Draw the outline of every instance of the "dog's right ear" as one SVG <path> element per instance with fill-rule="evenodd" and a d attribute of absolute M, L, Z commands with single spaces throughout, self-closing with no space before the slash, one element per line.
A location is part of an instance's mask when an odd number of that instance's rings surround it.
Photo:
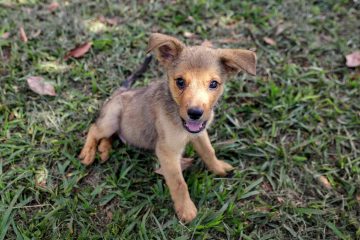
<path fill-rule="evenodd" d="M 173 37 L 158 33 L 154 33 L 150 35 L 150 37 L 148 45 L 147 53 L 154 51 L 157 58 L 160 63 L 166 67 L 174 61 L 179 56 L 181 52 L 185 47 L 185 46 L 182 42 L 177 39 Z"/>

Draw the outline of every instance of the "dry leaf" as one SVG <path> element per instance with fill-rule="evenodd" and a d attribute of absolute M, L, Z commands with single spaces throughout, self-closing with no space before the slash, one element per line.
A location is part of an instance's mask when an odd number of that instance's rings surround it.
<path fill-rule="evenodd" d="M 193 158 L 182 158 L 180 162 L 181 168 L 182 172 L 183 171 L 191 166 L 193 161 Z M 163 173 L 163 171 L 161 167 L 157 169 L 154 172 L 161 175 L 165 175 Z"/>
<path fill-rule="evenodd" d="M 73 224 L 72 225 L 73 221 L 71 221 L 66 224 L 71 235 L 74 233 Z"/>
<path fill-rule="evenodd" d="M 48 5 L 47 9 L 51 12 L 53 12 L 60 6 L 58 2 L 52 2 L 52 3 Z"/>
<path fill-rule="evenodd" d="M 14 113 L 15 112 L 11 112 L 8 118 L 9 121 L 11 121 L 15 119 L 16 117 Z"/>
<path fill-rule="evenodd" d="M 270 212 L 271 208 L 264 206 L 260 207 L 257 207 L 252 210 L 255 212 L 267 213 Z"/>
<path fill-rule="evenodd" d="M 267 182 L 263 182 L 261 185 L 261 188 L 266 192 L 272 192 L 273 190 L 271 185 Z"/>
<path fill-rule="evenodd" d="M 30 38 L 35 38 L 39 36 L 40 35 L 42 31 L 39 29 L 35 31 L 32 31 L 30 35 L 32 37 Z"/>
<path fill-rule="evenodd" d="M 280 203 L 284 203 L 285 199 L 284 201 L 284 198 L 280 197 L 277 197 L 277 201 Z"/>
<path fill-rule="evenodd" d="M 99 16 L 98 19 L 99 21 L 103 23 L 111 26 L 115 26 L 115 25 L 119 24 L 120 20 L 118 17 L 108 18 L 107 18 L 103 16 Z"/>
<path fill-rule="evenodd" d="M 23 10 L 27 15 L 31 15 L 33 10 L 32 8 L 26 7 L 24 8 L 23 9 Z"/>
<path fill-rule="evenodd" d="M 21 41 L 26 43 L 27 41 L 28 43 L 28 39 L 23 27 L 20 27 L 19 30 L 20 39 Z"/>
<path fill-rule="evenodd" d="M 275 36 L 276 35 L 280 35 L 283 31 L 284 33 L 284 29 L 285 31 L 288 26 L 286 25 L 288 24 L 279 24 L 276 28 Z"/>
<path fill-rule="evenodd" d="M 32 77 L 28 77 L 27 80 L 28 85 L 32 91 L 41 95 L 45 95 L 56 96 L 55 90 L 53 86 L 49 83 L 45 82 L 44 78 L 39 76 L 30 76 Z"/>
<path fill-rule="evenodd" d="M 235 43 L 239 42 L 239 39 L 233 38 L 221 38 L 223 39 L 219 39 L 218 42 L 221 43 Z"/>
<path fill-rule="evenodd" d="M 113 213 L 110 211 L 108 211 L 106 212 L 107 218 L 110 222 L 113 218 Z"/>
<path fill-rule="evenodd" d="M 106 18 L 106 23 L 113 26 L 118 24 L 119 23 L 119 19 L 117 18 Z"/>
<path fill-rule="evenodd" d="M 2 60 L 5 62 L 7 62 L 11 57 L 11 47 L 9 46 L 5 46 L 0 48 L 1 49 L 0 58 Z"/>
<path fill-rule="evenodd" d="M 329 190 L 333 188 L 332 187 L 330 183 L 326 177 L 324 176 L 319 176 L 317 179 L 320 184 L 324 187 Z"/>
<path fill-rule="evenodd" d="M 356 197 L 356 199 L 360 204 L 360 195 L 359 193 Z"/>
<path fill-rule="evenodd" d="M 212 48 L 213 46 L 212 42 L 208 40 L 204 40 L 201 44 L 201 46 Z"/>
<path fill-rule="evenodd" d="M 349 77 L 351 80 L 360 81 L 360 72 L 353 72 Z M 359 113 L 360 115 L 360 112 Z"/>
<path fill-rule="evenodd" d="M 17 7 L 17 4 L 11 3 L 11 1 L 0 1 L 0 6 L 4 8 L 9 8 L 13 9 Z"/>
<path fill-rule="evenodd" d="M 79 58 L 81 57 L 89 51 L 92 45 L 92 42 L 87 42 L 85 43 L 80 45 L 71 50 L 65 55 L 64 60 L 66 60 L 70 58 L 70 57 Z"/>
<path fill-rule="evenodd" d="M 227 22 L 224 27 L 228 29 L 233 29 L 233 30 L 237 28 L 239 23 L 239 21 L 235 20 L 231 20 Z"/>
<path fill-rule="evenodd" d="M 267 45 L 275 46 L 276 45 L 276 41 L 273 39 L 268 37 L 264 37 L 263 39 L 265 43 L 269 44 Z"/>
<path fill-rule="evenodd" d="M 188 21 L 193 22 L 194 22 L 194 18 L 193 17 L 189 15 L 187 18 Z"/>
<path fill-rule="evenodd" d="M 8 32 L 4 32 L 1 37 L 3 39 L 8 39 L 10 35 L 10 33 Z"/>
<path fill-rule="evenodd" d="M 195 36 L 196 35 L 190 32 L 186 31 L 183 33 L 184 37 L 189 38 L 194 38 Z"/>
<path fill-rule="evenodd" d="M 98 19 L 92 19 L 84 21 L 84 24 L 89 31 L 95 33 L 99 33 L 105 31 L 107 27 L 107 24 L 103 22 L 97 18 Z"/>
<path fill-rule="evenodd" d="M 346 66 L 351 67 L 355 67 L 360 66 L 360 51 L 355 51 L 357 52 L 354 52 L 348 55 L 346 55 Z"/>
<path fill-rule="evenodd" d="M 47 182 L 48 174 L 48 170 L 44 167 L 39 168 L 41 169 L 36 170 L 35 175 L 35 182 L 36 186 L 45 187 Z"/>

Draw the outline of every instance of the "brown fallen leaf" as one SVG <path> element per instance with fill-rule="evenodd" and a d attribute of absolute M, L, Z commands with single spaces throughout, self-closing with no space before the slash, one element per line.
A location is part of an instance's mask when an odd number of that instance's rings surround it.
<path fill-rule="evenodd" d="M 3 39 L 8 39 L 10 35 L 10 33 L 8 32 L 4 32 L 1 37 Z"/>
<path fill-rule="evenodd" d="M 333 188 L 332 187 L 330 183 L 326 177 L 324 176 L 319 176 L 317 179 L 320 184 L 324 187 L 329 190 Z"/>
<path fill-rule="evenodd" d="M 213 46 L 212 42 L 208 40 L 204 40 L 201 44 L 201 46 L 212 48 L 213 48 Z"/>
<path fill-rule="evenodd" d="M 92 42 L 86 42 L 82 44 L 69 51 L 64 57 L 64 60 L 68 60 L 70 57 L 79 58 L 86 54 L 90 49 L 92 45 Z"/>
<path fill-rule="evenodd" d="M 59 3 L 54 1 L 53 3 L 52 1 L 52 3 L 48 5 L 47 9 L 51 12 L 53 12 L 60 6 Z"/>
<path fill-rule="evenodd" d="M 49 83 L 45 82 L 44 78 L 40 76 L 31 76 L 27 78 L 27 81 L 28 85 L 32 91 L 41 95 L 45 95 L 56 96 L 55 90 L 53 86 Z"/>
<path fill-rule="evenodd" d="M 356 196 L 356 200 L 360 203 L 360 193 Z"/>
<path fill-rule="evenodd" d="M 27 36 L 23 27 L 21 26 L 19 29 L 20 40 L 23 42 L 27 43 L 28 41 L 28 40 Z"/>
<path fill-rule="evenodd" d="M 265 43 L 269 44 L 267 45 L 275 46 L 276 45 L 276 41 L 273 39 L 268 37 L 264 37 L 263 39 Z"/>
<path fill-rule="evenodd" d="M 118 25 L 120 23 L 120 19 L 118 17 L 108 18 L 107 18 L 103 16 L 99 16 L 98 19 L 101 22 L 108 25 L 113 26 Z"/>
<path fill-rule="evenodd" d="M 193 158 L 181 158 L 180 164 L 181 166 L 181 170 L 183 171 L 191 166 L 193 161 Z M 160 166 L 160 168 L 156 169 L 154 172 L 161 175 L 165 175 L 163 174 L 163 170 Z"/>
<path fill-rule="evenodd" d="M 350 54 L 346 55 L 346 66 L 349 67 L 355 67 L 360 66 L 360 51 L 356 51 Z"/>

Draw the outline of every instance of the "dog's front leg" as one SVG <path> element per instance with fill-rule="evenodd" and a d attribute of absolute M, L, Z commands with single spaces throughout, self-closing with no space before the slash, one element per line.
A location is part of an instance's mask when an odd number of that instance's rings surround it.
<path fill-rule="evenodd" d="M 221 160 L 218 160 L 215 154 L 215 151 L 212 146 L 207 132 L 205 131 L 204 131 L 190 141 L 192 142 L 192 143 L 195 149 L 207 166 L 210 170 L 216 174 L 221 176 L 225 176 L 227 173 L 233 169 L 233 167 L 229 164 Z"/>
<path fill-rule="evenodd" d="M 172 199 L 174 203 L 175 210 L 180 220 L 185 222 L 189 222 L 195 218 L 197 214 L 197 210 L 189 195 L 188 188 L 186 183 L 183 177 L 181 169 L 180 162 L 182 152 L 173 150 L 163 143 L 158 143 L 156 149 L 156 154 L 158 158 L 167 184 L 169 188 Z"/>

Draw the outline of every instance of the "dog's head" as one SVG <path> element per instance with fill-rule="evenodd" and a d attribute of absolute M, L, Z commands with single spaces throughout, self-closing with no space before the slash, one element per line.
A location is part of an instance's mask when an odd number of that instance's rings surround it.
<path fill-rule="evenodd" d="M 216 49 L 204 46 L 187 46 L 177 39 L 173 37 L 157 33 L 155 33 L 150 36 L 148 52 L 154 51 L 157 58 L 161 65 L 165 68 L 171 93 L 175 101 L 179 106 L 181 119 L 186 130 L 192 133 L 197 133 L 203 130 L 206 126 L 207 121 L 212 117 L 212 110 L 221 94 L 223 93 L 225 80 L 229 75 L 238 73 L 239 71 L 243 70 L 252 75 L 256 75 L 256 54 L 251 51 L 239 49 Z"/>

